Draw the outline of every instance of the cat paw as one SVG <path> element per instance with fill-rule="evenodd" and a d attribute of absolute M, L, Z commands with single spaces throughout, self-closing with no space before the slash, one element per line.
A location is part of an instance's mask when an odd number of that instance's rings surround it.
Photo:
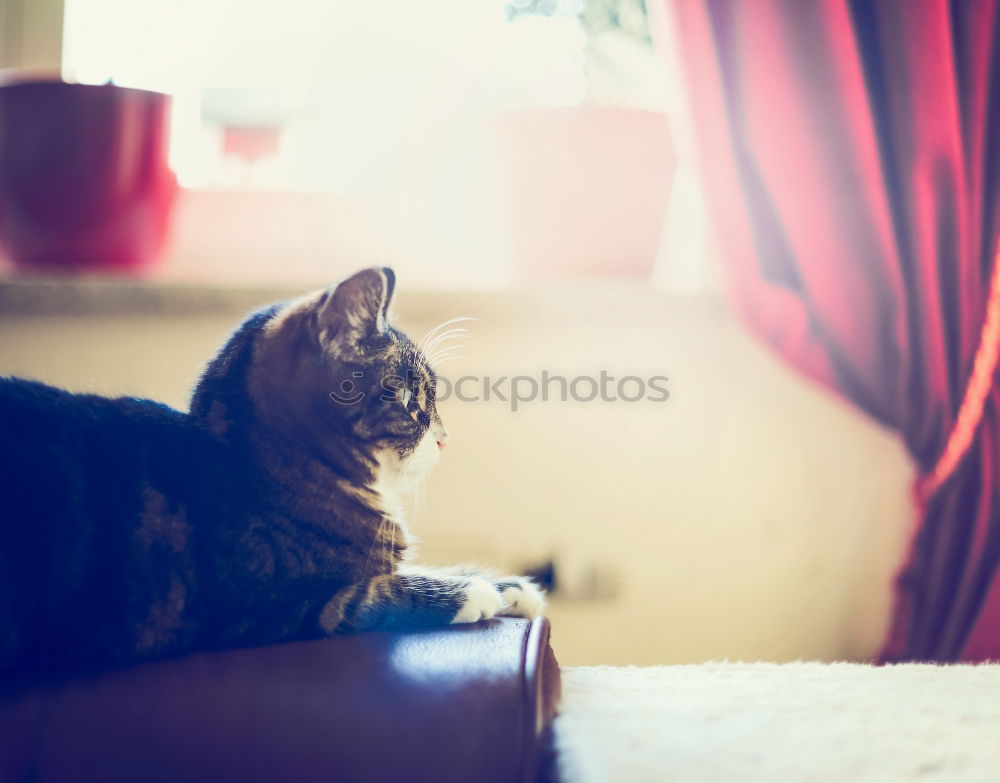
<path fill-rule="evenodd" d="M 527 578 L 518 577 L 508 580 L 504 580 L 497 583 L 504 606 L 499 613 L 505 616 L 523 617 L 533 619 L 541 614 L 545 606 L 545 596 L 543 591 Z"/>
<path fill-rule="evenodd" d="M 470 577 L 463 590 L 464 596 L 464 602 L 451 621 L 452 624 L 463 623 L 471 623 L 494 617 L 505 606 L 499 591 L 491 582 L 481 577 Z"/>

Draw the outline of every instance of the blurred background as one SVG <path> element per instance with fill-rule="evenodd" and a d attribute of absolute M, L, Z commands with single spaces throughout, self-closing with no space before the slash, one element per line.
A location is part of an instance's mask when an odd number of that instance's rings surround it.
<path fill-rule="evenodd" d="M 168 230 L 125 265 L 94 255 L 70 266 L 53 259 L 23 260 L 25 223 L 0 214 L 0 242 L 6 249 L 0 284 L 0 371 L 81 390 L 150 396 L 183 408 L 200 369 L 250 308 L 327 284 L 364 265 L 393 265 L 398 275 L 397 321 L 415 336 L 456 315 L 477 318 L 459 357 L 441 368 L 447 376 L 529 374 L 668 376 L 668 402 L 532 402 L 515 412 L 502 403 L 448 401 L 441 410 L 454 440 L 413 513 L 423 562 L 482 562 L 551 579 L 554 646 L 563 664 L 646 664 L 728 659 L 871 658 L 885 637 L 892 581 L 908 541 L 911 465 L 897 437 L 787 367 L 743 330 L 727 307 L 692 153 L 692 140 L 668 23 L 640 0 L 170 0 L 0 0 L 0 65 L 5 85 L 52 79 L 170 95 L 161 165 L 180 186 L 163 200 Z M 127 157 L 129 144 L 115 144 L 115 167 Z M 93 161 L 81 132 L 75 154 Z M 126 141 L 134 125 L 116 124 Z"/>

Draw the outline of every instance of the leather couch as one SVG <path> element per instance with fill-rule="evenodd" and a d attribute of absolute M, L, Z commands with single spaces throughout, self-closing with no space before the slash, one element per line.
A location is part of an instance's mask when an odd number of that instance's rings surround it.
<path fill-rule="evenodd" d="M 159 781 L 339 781 L 528 782 L 545 775 L 549 751 L 547 733 L 559 696 L 559 671 L 549 643 L 549 622 L 507 618 L 423 632 L 363 634 L 326 640 L 202 654 L 59 683 L 8 690 L 0 695 L 0 781 L 122 781 L 155 783 Z"/>

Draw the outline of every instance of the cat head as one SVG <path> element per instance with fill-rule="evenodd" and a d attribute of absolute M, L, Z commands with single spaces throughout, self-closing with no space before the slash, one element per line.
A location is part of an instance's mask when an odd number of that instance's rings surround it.
<path fill-rule="evenodd" d="M 418 482 L 437 461 L 448 436 L 435 405 L 434 372 L 417 346 L 388 321 L 396 277 L 390 268 L 368 268 L 329 288 L 255 314 L 239 329 L 207 370 L 192 400 L 192 414 L 201 418 L 217 436 L 233 441 L 250 429 L 258 436 L 254 441 L 335 464 L 341 471 L 360 470 L 400 490 Z"/>

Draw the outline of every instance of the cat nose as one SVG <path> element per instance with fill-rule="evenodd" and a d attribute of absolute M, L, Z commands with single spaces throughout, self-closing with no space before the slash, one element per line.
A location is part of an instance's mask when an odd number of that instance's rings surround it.
<path fill-rule="evenodd" d="M 448 441 L 449 435 L 446 430 L 441 430 L 437 437 L 437 444 L 439 449 L 443 450 Z"/>

